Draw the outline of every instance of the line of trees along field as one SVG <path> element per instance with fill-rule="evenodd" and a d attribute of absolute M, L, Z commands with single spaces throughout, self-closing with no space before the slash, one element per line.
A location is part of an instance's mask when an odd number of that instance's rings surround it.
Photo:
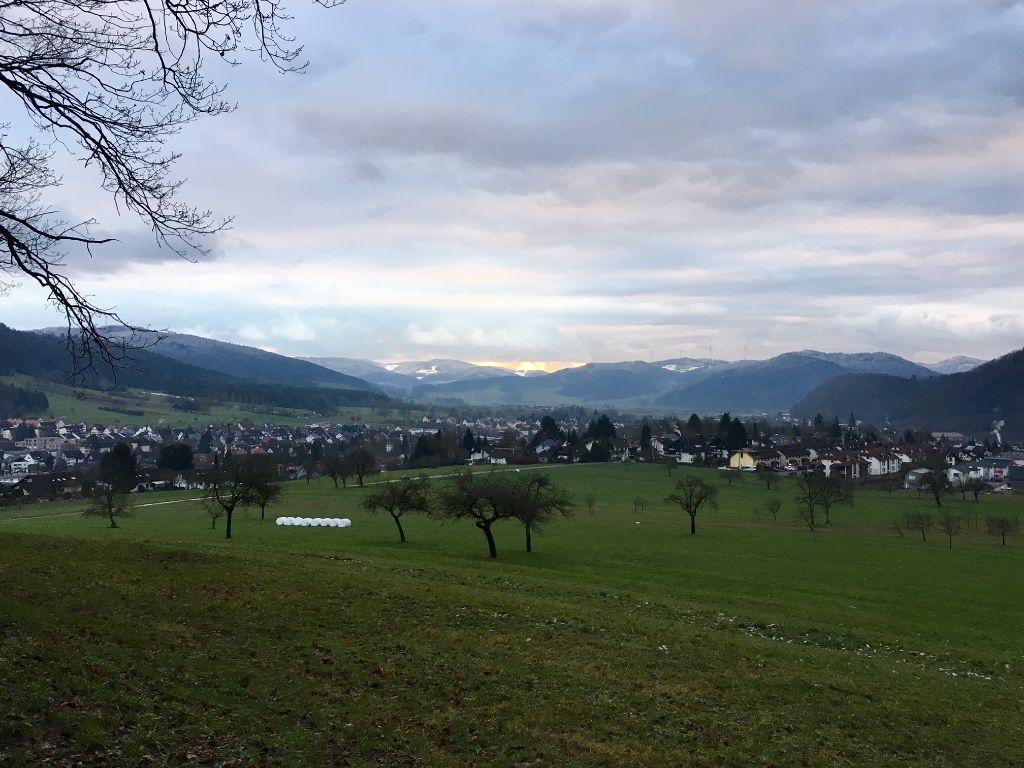
<path fill-rule="evenodd" d="M 427 477 L 413 478 L 382 484 L 372 489 L 363 500 L 363 507 L 371 513 L 386 512 L 394 519 L 402 542 L 407 541 L 401 521 L 405 514 L 425 514 L 439 519 L 471 521 L 485 537 L 490 558 L 497 558 L 497 549 L 492 526 L 503 520 L 519 521 L 524 530 L 526 552 L 533 552 L 532 537 L 548 524 L 559 518 L 571 517 L 575 503 L 569 493 L 555 484 L 547 474 L 534 473 L 527 476 L 471 473 L 466 471 L 436 488 Z"/>
<path fill-rule="evenodd" d="M 401 543 L 408 541 L 403 519 L 411 515 L 423 515 L 437 520 L 468 521 L 482 533 L 491 559 L 498 555 L 493 526 L 503 521 L 516 521 L 522 526 L 526 552 L 533 552 L 533 536 L 558 519 L 570 518 L 580 504 L 593 516 L 598 499 L 590 492 L 579 501 L 544 472 L 473 472 L 466 470 L 440 483 L 424 475 L 377 482 L 365 492 L 360 505 L 370 514 L 387 514 L 393 520 Z M 215 530 L 218 520 L 225 517 L 225 538 L 232 539 L 234 513 L 240 507 L 257 507 L 264 521 L 267 507 L 281 501 L 284 491 L 277 463 L 271 455 L 226 455 L 216 454 L 213 468 L 209 471 L 202 504 Z M 970 505 L 965 515 L 943 507 L 943 500 L 955 493 L 979 503 L 983 487 L 951 484 L 941 456 L 934 456 L 917 494 L 932 500 L 935 512 L 919 508 L 904 510 L 891 527 L 903 539 L 909 531 L 925 540 L 936 528 L 947 538 L 949 547 L 964 528 L 978 528 L 983 516 Z M 87 492 L 90 501 L 84 515 L 108 518 L 111 528 L 118 528 L 118 520 L 131 514 L 126 500 L 136 482 L 137 460 L 126 443 L 119 443 L 104 456 Z M 793 517 L 813 533 L 821 528 L 832 528 L 835 511 L 855 506 L 855 486 L 847 479 L 816 473 L 804 473 L 791 482 Z M 663 502 L 688 521 L 690 535 L 696 536 L 698 515 L 719 510 L 720 488 L 700 475 L 688 474 L 676 481 Z M 359 445 L 343 454 L 331 449 L 321 456 L 318 465 L 336 488 L 345 487 L 351 477 L 363 488 L 365 477 L 378 471 L 374 455 Z M 766 501 L 753 511 L 756 518 L 765 514 L 777 522 L 784 503 L 777 492 L 780 480 L 767 472 L 757 472 L 754 479 L 765 488 Z M 1019 518 L 1006 515 L 988 515 L 984 517 L 985 532 L 1005 542 L 1019 531 Z M 165 468 L 182 469 L 192 464 L 191 448 L 174 445 L 163 448 L 158 462 Z M 638 496 L 633 500 L 634 512 L 643 514 L 649 502 Z M 723 474 L 730 486 L 738 477 L 735 472 Z"/>

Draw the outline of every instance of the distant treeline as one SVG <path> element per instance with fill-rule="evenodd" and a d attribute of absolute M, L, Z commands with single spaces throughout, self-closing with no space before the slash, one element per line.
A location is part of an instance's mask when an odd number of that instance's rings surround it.
<path fill-rule="evenodd" d="M 33 416 L 40 415 L 49 409 L 49 403 L 45 394 L 41 392 L 25 389 L 17 386 L 0 383 L 0 418 Z"/>
<path fill-rule="evenodd" d="M 140 417 L 145 415 L 145 411 L 132 409 L 109 406 L 99 406 L 98 410 L 115 413 L 123 415 L 136 416 Z"/>
<path fill-rule="evenodd" d="M 257 383 L 172 360 L 144 349 L 131 350 L 130 361 L 114 373 L 97 362 L 94 370 L 85 371 L 74 384 L 85 388 L 105 390 L 129 387 L 175 395 L 248 405 L 294 408 L 329 413 L 341 407 L 382 404 L 390 399 L 382 393 L 332 388 Z M 0 375 L 20 373 L 66 385 L 69 356 L 63 342 L 55 337 L 17 331 L 0 324 Z"/>

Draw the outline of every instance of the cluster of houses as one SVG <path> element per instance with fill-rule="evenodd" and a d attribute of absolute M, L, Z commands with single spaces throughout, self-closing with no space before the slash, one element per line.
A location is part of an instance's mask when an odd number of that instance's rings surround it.
<path fill-rule="evenodd" d="M 914 462 L 915 451 L 905 446 L 870 445 L 853 449 L 818 449 L 797 444 L 779 445 L 767 445 L 738 449 L 729 457 L 729 469 L 750 471 L 762 466 L 776 472 L 819 471 L 828 476 L 836 476 L 851 479 L 901 474 L 905 466 Z"/>
<path fill-rule="evenodd" d="M 1007 490 L 1024 490 L 1024 451 L 1011 449 L 992 453 L 984 445 L 965 441 L 949 445 L 938 436 L 934 442 L 923 446 L 902 444 L 871 444 L 849 449 L 837 448 L 818 449 L 795 444 L 775 445 L 770 444 L 742 448 L 730 454 L 728 466 L 731 470 L 754 471 L 761 467 L 778 472 L 799 472 L 818 471 L 829 477 L 836 476 L 848 479 L 902 477 L 905 489 L 919 488 L 923 477 L 929 470 L 921 466 L 928 456 L 940 451 L 945 455 L 949 480 L 955 485 L 961 485 L 970 480 L 978 480 L 1002 486 Z"/>
<path fill-rule="evenodd" d="M 866 441 L 854 447 L 833 444 L 832 440 L 820 434 L 801 440 L 782 434 L 749 440 L 746 446 L 730 448 L 724 438 L 687 435 L 678 424 L 673 430 L 651 436 L 647 443 L 619 436 L 611 441 L 609 460 L 671 462 L 687 465 L 717 466 L 727 470 L 753 472 L 761 468 L 782 474 L 820 472 L 827 476 L 856 480 L 887 477 L 898 478 L 906 488 L 916 488 L 926 470 L 921 465 L 936 452 L 945 454 L 949 479 L 955 486 L 974 478 L 1013 490 L 1024 491 L 1024 450 L 1010 448 L 994 451 L 957 433 L 935 433 L 929 442 L 915 444 L 893 441 Z M 589 445 L 565 439 L 546 439 L 533 448 L 537 460 L 543 462 L 572 462 L 581 460 Z M 474 454 L 474 461 L 506 463 L 513 460 L 507 452 L 492 449 Z M 632 424 L 619 423 L 620 433 L 628 432 Z"/>
<path fill-rule="evenodd" d="M 212 424 L 204 428 L 139 425 L 88 424 L 57 419 L 13 418 L 0 421 L 0 499 L 58 499 L 79 497 L 102 459 L 117 443 L 127 443 L 138 461 L 137 492 L 167 489 L 203 489 L 216 454 L 266 454 L 276 458 L 283 479 L 296 479 L 317 471 L 316 462 L 328 449 L 344 452 L 358 445 L 369 449 L 383 469 L 406 468 L 417 438 L 449 430 L 460 436 L 469 429 L 477 444 L 457 456 L 460 461 L 501 463 L 526 463 L 539 460 L 526 443 L 539 430 L 540 420 L 492 417 L 469 421 L 448 416 L 423 416 L 419 423 L 399 426 L 373 426 L 365 424 L 317 424 L 302 426 L 242 423 Z M 187 444 L 194 450 L 189 468 L 161 466 L 161 449 L 174 444 Z"/>
<path fill-rule="evenodd" d="M 416 468 L 415 446 L 420 438 L 450 433 L 459 449 L 444 456 L 445 463 L 496 464 L 573 463 L 584 461 L 640 461 L 709 466 L 752 472 L 762 467 L 780 474 L 817 471 L 854 480 L 884 477 L 900 478 L 911 489 L 920 482 L 924 457 L 940 449 L 946 455 L 950 479 L 956 484 L 975 478 L 1014 490 L 1024 490 L 1024 450 L 995 450 L 955 434 L 937 434 L 926 444 L 858 440 L 855 445 L 839 444 L 821 434 L 804 437 L 758 434 L 741 446 L 729 445 L 725 437 L 695 435 L 680 424 L 664 421 L 658 434 L 638 421 L 618 420 L 601 440 L 588 436 L 589 415 L 567 415 L 559 419 L 553 436 L 550 419 L 499 417 L 478 418 L 471 421 L 450 416 L 424 416 L 419 423 L 390 426 L 359 424 L 317 424 L 302 426 L 242 423 L 209 425 L 205 428 L 71 423 L 56 419 L 10 419 L 0 422 L 0 499 L 79 497 L 103 456 L 118 443 L 128 443 L 138 461 L 137 492 L 170 488 L 202 489 L 217 454 L 265 454 L 275 457 L 283 479 L 296 479 L 319 471 L 318 460 L 329 450 L 344 452 L 358 445 L 369 449 L 383 469 Z M 165 446 L 186 443 L 192 450 L 188 467 L 170 466 L 160 458 Z"/>

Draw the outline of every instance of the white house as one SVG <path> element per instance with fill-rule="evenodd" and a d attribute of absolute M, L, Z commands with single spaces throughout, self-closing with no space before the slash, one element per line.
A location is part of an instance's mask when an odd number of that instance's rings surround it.
<path fill-rule="evenodd" d="M 11 461 L 10 465 L 12 474 L 21 475 L 28 474 L 42 467 L 42 464 L 30 455 L 25 455 L 24 457 Z"/>

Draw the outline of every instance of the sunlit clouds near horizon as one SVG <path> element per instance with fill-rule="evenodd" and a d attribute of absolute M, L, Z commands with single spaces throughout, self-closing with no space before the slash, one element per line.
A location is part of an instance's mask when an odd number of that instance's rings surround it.
<path fill-rule="evenodd" d="M 767 357 L 787 350 L 889 351 L 926 362 L 957 354 L 991 357 L 1024 345 L 1024 14 L 1021 2 L 865 0 L 812 3 L 805 0 L 584 2 L 351 0 L 334 10 L 293 2 L 293 28 L 311 62 L 304 76 L 277 75 L 257 61 L 223 71 L 238 111 L 189 126 L 177 143 L 185 199 L 236 219 L 195 265 L 156 248 L 136 220 L 116 214 L 91 172 L 55 155 L 66 182 L 53 204 L 121 239 L 89 261 L 73 256 L 69 267 L 101 306 L 116 306 L 127 320 L 293 354 L 396 360 L 450 357 L 543 371 L 583 361 L 692 357 Z M 56 324 L 39 292 L 24 286 L 3 297 L 2 321 L 21 329 Z"/>

